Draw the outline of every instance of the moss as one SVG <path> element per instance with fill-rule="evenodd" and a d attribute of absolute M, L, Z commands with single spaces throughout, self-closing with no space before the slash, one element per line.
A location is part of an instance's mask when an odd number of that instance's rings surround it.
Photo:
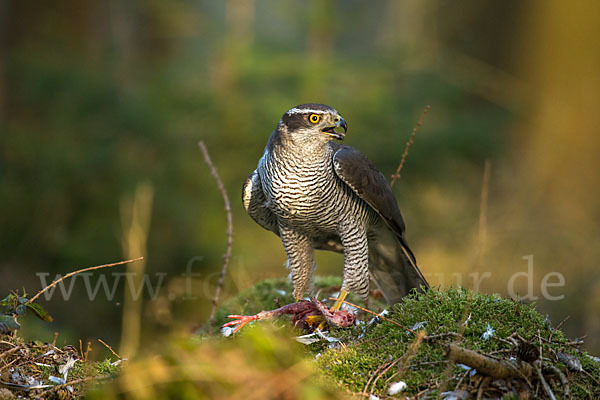
<path fill-rule="evenodd" d="M 402 380 L 407 383 L 407 390 L 396 396 L 426 394 L 430 398 L 437 398 L 442 391 L 453 390 L 466 370 L 446 360 L 445 347 L 450 343 L 458 340 L 456 336 L 443 336 L 415 345 L 415 334 L 385 320 L 371 323 L 372 315 L 361 312 L 359 325 L 346 329 L 331 329 L 330 334 L 340 342 L 323 341 L 302 346 L 292 338 L 300 332 L 291 330 L 286 320 L 263 321 L 248 325 L 232 338 L 204 333 L 195 337 L 174 338 L 166 343 L 160 353 L 132 362 L 116 380 L 95 393 L 94 398 L 109 399 L 120 393 L 120 398 L 220 398 L 243 397 L 245 393 L 262 394 L 266 397 L 279 397 L 273 393 L 290 394 L 290 398 L 342 398 L 348 393 L 366 392 L 386 399 L 391 382 Z M 514 356 L 514 347 L 506 338 L 515 333 L 536 343 L 542 338 L 545 363 L 555 365 L 567 376 L 573 398 L 600 398 L 600 389 L 590 376 L 600 376 L 600 364 L 572 346 L 561 331 L 553 329 L 544 317 L 536 311 L 534 304 L 525 304 L 498 296 L 479 293 L 460 288 L 449 288 L 410 296 L 389 310 L 389 319 L 416 331 L 421 324 L 430 336 L 453 332 L 461 335 L 460 346 L 501 357 Z M 225 323 L 227 314 L 252 314 L 277 307 L 276 298 L 282 305 L 293 301 L 289 281 L 282 279 L 262 281 L 225 302 L 217 314 L 217 323 Z M 340 280 L 335 278 L 316 278 L 316 286 L 323 300 L 339 290 Z M 586 373 L 568 371 L 565 365 L 555 360 L 558 352 L 579 358 Z M 562 388 L 558 380 L 549 379 L 555 394 L 562 395 Z M 367 308 L 379 312 L 385 307 L 372 299 Z M 511 398 L 512 394 L 507 392 L 495 397 Z M 483 334 L 490 329 L 494 332 L 485 340 Z"/>
<path fill-rule="evenodd" d="M 96 374 L 103 376 L 107 376 L 109 375 L 114 376 L 120 371 L 121 367 L 115 365 L 110 359 L 106 359 L 100 362 L 92 363 L 91 366 Z"/>
<path fill-rule="evenodd" d="M 409 328 L 422 325 L 429 336 L 453 332 L 462 334 L 460 345 L 480 352 L 509 356 L 514 354 L 514 346 L 506 339 L 515 333 L 526 339 L 538 343 L 538 334 L 542 339 L 543 353 L 549 363 L 557 367 L 567 375 L 572 393 L 577 398 L 600 398 L 600 390 L 587 374 L 570 372 L 562 363 L 555 361 L 555 353 L 560 352 L 578 358 L 587 372 L 593 376 L 600 376 L 600 364 L 568 344 L 568 340 L 560 330 L 554 330 L 545 317 L 536 311 L 535 304 L 526 304 L 498 296 L 475 292 L 462 288 L 450 288 L 446 290 L 431 290 L 426 293 L 409 296 L 401 303 L 394 305 L 389 311 L 389 318 Z M 369 325 L 370 315 L 361 312 L 359 316 L 363 323 L 350 329 L 332 329 L 331 335 L 341 340 L 341 345 L 333 346 L 326 342 L 319 342 L 305 347 L 305 354 L 312 358 L 318 355 L 317 364 L 324 377 L 353 392 L 362 392 L 374 372 L 388 361 L 401 359 L 415 340 L 415 334 L 386 321 Z M 404 394 L 414 395 L 428 388 L 435 388 L 431 394 L 436 395 L 442 390 L 453 390 L 465 370 L 448 362 L 445 356 L 445 346 L 456 339 L 453 335 L 423 342 L 407 365 L 400 361 L 381 376 L 373 387 L 369 386 L 368 391 L 383 397 L 392 381 L 403 380 L 408 386 Z M 290 294 L 291 286 L 287 280 L 268 280 L 248 289 L 224 304 L 218 314 L 218 323 L 226 322 L 225 316 L 230 313 L 254 314 L 264 309 L 276 308 L 275 298 L 279 297 L 282 305 L 294 300 Z M 320 298 L 327 297 L 339 289 L 340 280 L 335 278 L 316 278 L 316 287 L 321 290 Z M 379 312 L 383 306 L 379 303 L 370 302 L 369 309 Z M 560 383 L 552 381 L 556 393 L 563 393 Z M 482 336 L 490 327 L 494 333 L 486 340 Z M 552 335 L 552 343 L 547 342 Z"/>

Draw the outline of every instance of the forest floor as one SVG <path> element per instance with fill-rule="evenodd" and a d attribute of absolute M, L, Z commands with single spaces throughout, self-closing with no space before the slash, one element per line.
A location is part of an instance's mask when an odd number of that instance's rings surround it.
<path fill-rule="evenodd" d="M 197 335 L 173 336 L 162 346 L 159 354 L 151 354 L 117 365 L 121 361 L 86 362 L 81 351 L 71 346 L 60 349 L 48 343 L 25 343 L 15 335 L 4 335 L 0 343 L 0 400 L 16 398 L 54 398 L 129 399 L 206 398 L 251 399 L 256 398 L 315 399 L 360 397 L 375 399 L 408 398 L 431 398 L 454 399 L 487 398 L 543 399 L 548 398 L 600 398 L 600 360 L 579 349 L 583 341 L 569 339 L 546 317 L 537 312 L 534 305 L 459 288 L 433 289 L 423 294 L 409 296 L 403 302 L 386 309 L 378 300 L 371 300 L 367 306 L 356 299 L 348 300 L 381 316 L 357 309 L 357 323 L 349 328 L 332 328 L 310 334 L 292 328 L 290 318 L 282 317 L 249 324 L 237 333 L 219 327 L 228 321 L 228 314 L 250 315 L 294 302 L 288 280 L 278 279 L 260 282 L 227 301 L 217 310 L 215 327 L 204 326 Z M 316 278 L 318 298 L 326 301 L 339 290 L 339 278 Z"/>

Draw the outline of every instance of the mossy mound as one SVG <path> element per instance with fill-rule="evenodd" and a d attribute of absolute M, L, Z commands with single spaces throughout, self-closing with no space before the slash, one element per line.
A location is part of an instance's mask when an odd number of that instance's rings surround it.
<path fill-rule="evenodd" d="M 189 398 L 260 398 L 319 399 L 375 396 L 379 398 L 475 398 L 479 389 L 483 398 L 548 398 L 538 378 L 503 380 L 488 380 L 464 366 L 456 365 L 446 358 L 446 349 L 450 342 L 505 361 L 517 353 L 513 338 L 522 338 L 537 346 L 541 340 L 543 364 L 560 372 L 546 375 L 546 381 L 557 398 L 564 398 L 566 384 L 572 398 L 600 398 L 600 386 L 596 383 L 600 372 L 600 363 L 582 351 L 535 310 L 535 306 L 459 288 L 431 290 L 423 294 L 410 296 L 387 311 L 387 318 L 396 323 L 359 311 L 359 325 L 345 329 L 331 329 L 322 340 L 306 345 L 295 340 L 301 333 L 290 328 L 289 318 L 257 322 L 247 326 L 233 337 L 223 337 L 216 326 L 211 336 L 205 328 L 199 335 L 174 338 L 164 343 L 158 353 L 130 362 L 120 376 L 89 397 L 99 399 L 125 398 L 148 399 Z M 253 314 L 274 308 L 292 302 L 291 287 L 285 279 L 263 281 L 225 302 L 215 317 L 219 325 L 227 321 L 227 314 Z M 316 278 L 316 286 L 320 299 L 327 298 L 339 290 L 340 280 L 333 278 Z M 371 300 L 368 309 L 381 313 L 384 305 Z M 577 361 L 579 367 L 569 369 L 564 362 Z M 396 388 L 405 384 L 404 390 L 390 393 L 393 383 Z"/>
<path fill-rule="evenodd" d="M 332 329 L 329 334 L 340 342 L 323 341 L 306 346 L 306 352 L 312 357 L 317 357 L 317 363 L 323 375 L 349 391 L 372 394 L 385 398 L 392 382 L 404 381 L 408 387 L 396 396 L 439 396 L 441 392 L 475 391 L 482 378 L 462 366 L 457 366 L 446 358 L 446 345 L 453 343 L 501 359 L 514 357 L 517 349 L 515 337 L 524 339 L 537 346 L 541 343 L 543 364 L 557 368 L 567 378 L 568 390 L 574 398 L 600 398 L 600 386 L 596 383 L 600 374 L 600 364 L 598 360 L 579 350 L 576 343 L 569 341 L 561 331 L 554 328 L 546 317 L 537 312 L 534 304 L 525 304 L 498 296 L 473 292 L 463 288 L 451 288 L 446 290 L 431 290 L 426 293 L 413 295 L 388 310 L 388 318 L 414 331 L 425 329 L 427 338 L 415 346 L 415 334 L 385 320 L 369 323 L 373 316 L 363 312 L 359 313 L 360 324 L 350 329 Z M 261 282 L 225 303 L 218 313 L 217 322 L 224 323 L 226 314 L 252 314 L 277 307 L 275 300 L 279 297 L 281 305 L 293 301 L 289 281 L 282 279 Z M 524 389 L 509 382 L 492 382 L 488 390 L 490 395 L 508 396 L 527 395 L 541 399 L 546 395 L 535 381 L 530 381 L 532 387 Z M 316 278 L 316 286 L 321 298 L 326 298 L 339 289 L 339 278 Z M 548 378 L 548 384 L 559 398 L 565 389 L 558 376 Z M 567 368 L 566 359 L 581 364 L 582 372 Z M 371 302 L 368 309 L 378 312 L 382 311 L 381 304 Z"/>

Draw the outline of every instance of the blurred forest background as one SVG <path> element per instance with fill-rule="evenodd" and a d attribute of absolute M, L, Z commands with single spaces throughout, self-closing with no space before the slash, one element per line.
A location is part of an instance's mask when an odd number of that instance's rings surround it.
<path fill-rule="evenodd" d="M 99 337 L 115 345 L 136 318 L 141 319 L 142 344 L 155 341 L 159 333 L 200 324 L 206 321 L 226 245 L 224 204 L 196 143 L 204 139 L 232 199 L 234 224 L 233 256 L 225 288 L 225 298 L 263 278 L 287 275 L 280 239 L 256 225 L 244 212 L 239 196 L 244 178 L 254 169 L 269 136 L 283 112 L 301 102 L 323 102 L 336 108 L 350 124 L 346 143 L 359 148 L 389 177 L 395 170 L 409 135 L 427 104 L 431 106 L 394 189 L 407 224 L 407 237 L 432 285 L 477 287 L 469 273 L 492 274 L 480 283 L 479 290 L 507 295 L 511 275 L 528 270 L 526 256 L 533 255 L 532 293 L 524 276 L 514 282 L 519 293 L 539 296 L 538 306 L 555 324 L 570 314 L 564 328 L 573 337 L 587 334 L 586 347 L 600 352 L 600 159 L 600 6 L 598 2 L 526 1 L 499 2 L 426 0 L 364 2 L 357 0 L 244 0 L 206 1 L 114 0 L 105 2 L 0 0 L 0 297 L 22 287 L 32 295 L 42 287 L 37 273 L 63 274 L 79 268 L 145 254 L 150 283 L 157 284 L 165 272 L 162 288 L 154 300 L 148 292 L 122 327 L 125 285 L 121 279 L 112 301 L 102 291 L 92 302 L 80 277 L 68 302 L 57 291 L 50 301 L 39 300 L 55 318 L 53 325 L 24 317 L 22 332 L 27 337 L 51 341 L 55 330 L 67 344 Z M 342 259 L 338 255 L 318 254 L 318 274 L 342 274 Z M 547 288 L 549 295 L 565 297 L 554 302 L 543 297 L 543 277 L 552 271 L 564 275 L 565 285 Z M 480 215 L 485 160 L 490 160 L 487 206 Z M 91 276 L 92 287 L 103 273 L 111 286 L 123 266 Z M 191 283 L 193 299 L 183 299 L 189 287 L 182 275 L 189 266 L 196 275 Z M 547 282 L 560 283 L 555 274 Z"/>

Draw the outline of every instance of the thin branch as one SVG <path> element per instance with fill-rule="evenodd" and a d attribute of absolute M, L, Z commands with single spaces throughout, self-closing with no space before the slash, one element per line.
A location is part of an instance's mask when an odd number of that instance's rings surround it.
<path fill-rule="evenodd" d="M 50 284 L 37 293 L 36 295 L 29 299 L 27 303 L 31 303 L 35 301 L 38 297 L 48 290 L 64 280 L 72 276 L 83 272 L 105 268 L 112 267 L 129 263 L 137 261 L 144 259 L 144 257 L 138 257 L 138 258 L 122 261 L 114 263 L 106 264 L 90 267 L 85 268 L 71 272 L 57 280 L 54 281 Z"/>
<path fill-rule="evenodd" d="M 371 384 L 371 383 L 379 373 L 381 370 L 391 365 L 392 366 L 396 364 L 399 360 L 398 358 L 397 360 L 393 361 L 389 361 L 385 362 L 379 366 L 378 367 L 371 375 L 364 388 L 361 394 L 366 395 L 370 394 L 371 393 L 367 390 Z"/>
<path fill-rule="evenodd" d="M 44 398 L 51 393 L 68 387 L 74 385 L 84 383 L 91 381 L 107 380 L 113 378 L 110 376 L 89 376 L 77 379 L 72 381 L 57 385 L 51 388 L 40 393 L 38 398 Z"/>
<path fill-rule="evenodd" d="M 424 335 L 423 340 L 427 341 L 431 341 L 441 339 L 448 337 L 452 337 L 461 338 L 464 336 L 462 334 L 454 332 L 445 332 L 438 334 L 425 336 Z"/>
<path fill-rule="evenodd" d="M 568 381 L 565 375 L 556 367 L 552 365 L 543 365 L 542 367 L 544 371 L 542 372 L 549 372 L 554 374 L 558 376 L 562 386 L 563 386 L 563 398 L 567 399 L 570 398 L 570 387 L 568 383 Z"/>
<path fill-rule="evenodd" d="M 570 317 L 568 314 L 552 331 L 549 336 L 548 340 L 551 344 L 552 340 L 553 334 L 561 328 L 562 326 Z"/>
<path fill-rule="evenodd" d="M 102 344 L 114 355 L 120 360 L 122 361 L 124 359 L 116 353 L 112 348 L 112 347 L 100 339 L 98 338 L 97 340 Z"/>
<path fill-rule="evenodd" d="M 23 345 L 19 345 L 17 346 L 16 346 L 11 349 L 7 350 L 2 353 L 0 353 L 0 360 L 4 359 L 4 357 L 10 354 L 18 351 L 26 347 Z M 14 346 L 12 343 L 10 344 Z"/>
<path fill-rule="evenodd" d="M 421 345 L 423 340 L 426 336 L 426 331 L 419 331 L 415 339 L 411 344 L 407 350 L 397 361 L 401 362 L 397 372 L 394 373 L 388 380 L 397 376 L 401 379 L 410 365 L 412 360 L 416 355 Z M 396 363 L 394 363 L 383 370 L 373 382 L 372 388 L 375 388 L 377 383 L 378 379 L 386 373 Z"/>
<path fill-rule="evenodd" d="M 198 144 L 203 154 L 204 159 L 210 170 L 210 171 L 216 182 L 219 190 L 223 198 L 227 219 L 227 247 L 221 272 L 217 285 L 212 303 L 212 308 L 209 320 L 209 331 L 212 331 L 212 327 L 215 322 L 215 315 L 219 298 L 221 293 L 228 266 L 231 258 L 233 239 L 233 227 L 231 205 L 224 185 L 213 163 L 212 162 L 206 146 L 202 140 Z"/>
<path fill-rule="evenodd" d="M 392 187 L 396 180 L 400 178 L 400 173 L 410 148 L 414 141 L 415 136 L 419 129 L 422 125 L 425 117 L 431 108 L 430 105 L 427 105 L 424 110 L 422 114 L 414 128 L 405 147 L 403 155 L 402 155 L 400 163 L 394 175 L 392 175 L 390 183 L 390 187 Z"/>
<path fill-rule="evenodd" d="M 541 368 L 541 364 L 538 360 L 534 365 L 535 370 L 544 390 L 548 396 L 551 400 L 556 400 L 556 398 L 552 390 L 545 379 L 542 373 Z"/>
<path fill-rule="evenodd" d="M 483 398 L 483 394 L 485 390 L 488 386 L 491 380 L 491 377 L 487 376 L 485 377 L 484 377 L 480 384 L 477 394 L 476 400 L 482 400 Z"/>
<path fill-rule="evenodd" d="M 382 315 L 362 307 L 344 300 L 343 303 L 369 313 L 389 322 L 398 326 L 410 332 L 415 335 L 417 335 L 417 332 L 406 327 L 401 324 L 386 317 Z M 337 300 L 337 298 L 330 297 L 329 299 L 332 300 Z"/>
<path fill-rule="evenodd" d="M 84 354 L 84 360 L 83 358 L 84 363 L 87 363 L 89 354 L 92 350 L 91 343 L 89 340 L 87 343 L 86 350 Z"/>

